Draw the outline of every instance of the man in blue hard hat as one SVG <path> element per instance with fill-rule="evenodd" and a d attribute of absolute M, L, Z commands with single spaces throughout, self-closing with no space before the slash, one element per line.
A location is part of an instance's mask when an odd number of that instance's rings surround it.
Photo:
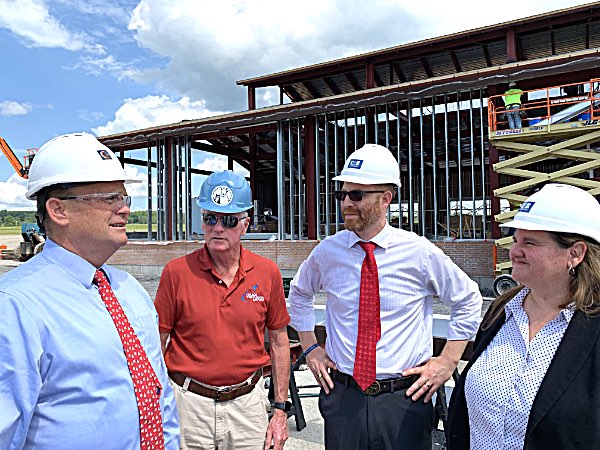
<path fill-rule="evenodd" d="M 181 443 L 183 449 L 253 449 L 268 448 L 273 443 L 275 449 L 282 449 L 288 435 L 286 405 L 289 376 L 289 343 L 286 329 L 290 319 L 286 307 L 282 279 L 278 268 L 274 263 L 247 250 L 241 244 L 241 237 L 245 234 L 250 221 L 248 212 L 252 207 L 252 197 L 249 184 L 243 177 L 230 170 L 211 174 L 201 187 L 198 204 L 202 208 L 205 243 L 199 250 L 170 262 L 163 271 L 157 293 L 155 305 L 159 314 L 159 327 L 163 348 L 181 419 Z M 265 326 L 269 334 L 275 398 L 273 417 L 268 421 L 267 409 L 269 403 L 262 385 L 262 368 L 270 363 L 264 348 Z"/>

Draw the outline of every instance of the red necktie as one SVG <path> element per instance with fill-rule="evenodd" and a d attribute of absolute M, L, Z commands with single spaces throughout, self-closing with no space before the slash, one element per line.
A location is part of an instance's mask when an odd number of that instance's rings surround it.
<path fill-rule="evenodd" d="M 130 324 L 105 275 L 101 270 L 96 270 L 93 283 L 97 285 L 101 296 L 113 320 L 121 340 L 134 387 L 139 412 L 140 432 L 140 450 L 164 449 L 164 439 L 160 405 L 159 400 L 162 387 L 138 338 Z"/>
<path fill-rule="evenodd" d="M 376 380 L 376 346 L 381 336 L 380 309 L 380 300 L 377 265 L 373 252 L 376 246 L 373 242 L 358 242 L 366 253 L 362 264 L 361 275 L 358 332 L 353 376 L 363 391 L 371 385 Z"/>

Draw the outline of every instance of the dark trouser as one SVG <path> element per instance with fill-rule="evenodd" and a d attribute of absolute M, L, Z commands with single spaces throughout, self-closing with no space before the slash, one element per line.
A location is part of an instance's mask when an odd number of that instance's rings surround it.
<path fill-rule="evenodd" d="M 327 395 L 322 389 L 319 398 L 319 408 L 325 422 L 325 449 L 330 450 L 431 450 L 434 412 L 431 402 L 425 404 L 422 398 L 415 402 L 406 397 L 404 389 L 395 392 L 369 396 L 352 387 L 334 380 L 334 389 Z"/>

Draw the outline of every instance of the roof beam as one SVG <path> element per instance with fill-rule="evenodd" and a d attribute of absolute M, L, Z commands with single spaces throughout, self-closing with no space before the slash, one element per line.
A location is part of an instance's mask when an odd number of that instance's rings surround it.
<path fill-rule="evenodd" d="M 322 97 L 311 81 L 307 80 L 308 81 L 303 81 L 302 84 L 309 92 L 314 99 L 320 98 Z"/>
<path fill-rule="evenodd" d="M 375 69 L 374 71 L 374 75 L 375 87 L 384 86 L 385 84 Z M 391 82 L 390 84 L 392 84 Z"/>
<path fill-rule="evenodd" d="M 433 78 L 434 76 L 430 65 L 426 58 L 427 57 L 421 57 L 420 59 L 419 57 L 422 66 L 424 70 L 428 77 L 429 78 Z"/>
<path fill-rule="evenodd" d="M 462 69 L 459 61 L 455 51 L 450 51 L 450 56 L 454 66 L 457 73 L 462 72 Z"/>
<path fill-rule="evenodd" d="M 492 63 L 488 48 L 486 44 L 482 44 L 482 49 L 486 63 L 487 67 L 491 67 L 492 65 Z"/>
<path fill-rule="evenodd" d="M 235 159 L 239 162 L 239 160 L 244 160 L 249 161 L 252 157 L 247 153 L 240 150 L 219 145 L 208 144 L 203 142 L 191 142 L 191 148 L 197 150 L 207 151 L 212 153 L 226 156 L 231 157 Z"/>
<path fill-rule="evenodd" d="M 372 59 L 368 59 L 366 63 L 366 68 L 365 66 L 366 74 L 366 88 L 369 89 L 375 87 L 375 79 L 374 75 L 375 73 L 373 60 Z"/>
<path fill-rule="evenodd" d="M 400 83 L 404 83 L 408 81 L 401 68 L 399 64 L 397 63 L 392 63 L 392 66 L 394 71 L 400 82 Z"/>
<path fill-rule="evenodd" d="M 556 55 L 556 51 L 555 38 L 554 30 L 551 29 L 550 32 L 551 49 L 551 53 L 552 55 Z"/>
<path fill-rule="evenodd" d="M 342 92 L 340 90 L 330 77 L 324 77 L 323 80 L 334 96 L 335 95 L 340 95 Z"/>
<path fill-rule="evenodd" d="M 282 87 L 284 91 L 292 101 L 292 102 L 296 102 L 304 100 L 302 98 L 294 88 L 290 85 L 286 85 Z"/>
<path fill-rule="evenodd" d="M 362 86 L 360 85 L 352 73 L 346 73 L 344 74 L 356 92 L 357 91 L 363 90 Z"/>

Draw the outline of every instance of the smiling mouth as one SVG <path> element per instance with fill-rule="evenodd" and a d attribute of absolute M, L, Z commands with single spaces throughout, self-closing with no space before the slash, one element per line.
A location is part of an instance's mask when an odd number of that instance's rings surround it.
<path fill-rule="evenodd" d="M 126 224 L 124 223 L 118 223 L 114 224 L 110 224 L 110 227 L 119 228 L 125 228 L 126 226 Z"/>

